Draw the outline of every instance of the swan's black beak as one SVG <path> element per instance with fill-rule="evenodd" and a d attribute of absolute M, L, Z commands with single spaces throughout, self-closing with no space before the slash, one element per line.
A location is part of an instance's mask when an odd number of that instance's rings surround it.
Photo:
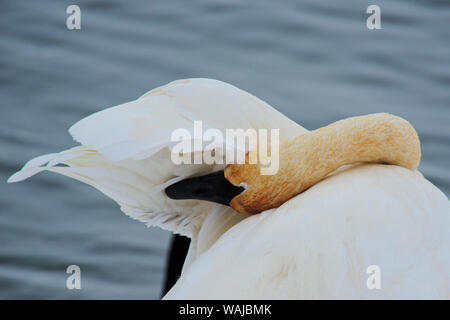
<path fill-rule="evenodd" d="M 166 188 L 165 192 L 168 197 L 175 200 L 188 199 L 194 199 L 210 201 L 225 205 L 229 205 L 233 198 L 245 190 L 243 187 L 237 187 L 233 185 L 227 180 L 225 179 L 223 170 L 211 174 L 187 179 L 173 184 Z"/>

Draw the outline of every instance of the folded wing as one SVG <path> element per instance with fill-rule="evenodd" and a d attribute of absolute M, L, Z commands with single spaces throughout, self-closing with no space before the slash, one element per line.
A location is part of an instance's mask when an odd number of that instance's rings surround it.
<path fill-rule="evenodd" d="M 189 237 L 197 233 L 206 213 L 214 206 L 209 202 L 193 200 L 172 200 L 166 197 L 163 191 L 165 187 L 184 178 L 223 169 L 224 165 L 188 164 L 176 165 L 171 161 L 170 150 L 174 143 L 170 137 L 175 129 L 184 128 L 192 133 L 195 121 L 202 121 L 204 130 L 214 127 L 224 133 L 226 129 L 249 128 L 280 129 L 280 140 L 287 139 L 307 131 L 256 97 L 231 85 L 216 80 L 204 79 L 189 79 L 176 81 L 150 91 L 137 100 L 97 112 L 81 120 L 71 127 L 69 131 L 73 138 L 82 145 L 60 152 L 41 156 L 29 161 L 20 171 L 9 178 L 8 182 L 21 181 L 44 170 L 56 172 L 86 183 L 98 189 L 118 203 L 124 213 L 151 226 L 157 226 Z"/>

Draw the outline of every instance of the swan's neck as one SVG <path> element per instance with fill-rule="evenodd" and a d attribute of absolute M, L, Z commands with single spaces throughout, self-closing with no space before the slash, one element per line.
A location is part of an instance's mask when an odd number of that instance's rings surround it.
<path fill-rule="evenodd" d="M 254 213 L 278 206 L 316 183 L 338 168 L 344 165 L 359 162 L 370 162 L 394 164 L 415 170 L 420 162 L 420 142 L 414 128 L 404 119 L 388 114 L 383 113 L 350 118 L 336 122 L 328 126 L 300 135 L 292 140 L 280 145 L 279 170 L 275 175 L 259 175 L 259 165 L 230 165 L 225 170 L 225 176 L 233 185 L 239 185 L 244 181 L 248 187 L 246 191 L 232 199 L 231 206 L 240 212 Z"/>

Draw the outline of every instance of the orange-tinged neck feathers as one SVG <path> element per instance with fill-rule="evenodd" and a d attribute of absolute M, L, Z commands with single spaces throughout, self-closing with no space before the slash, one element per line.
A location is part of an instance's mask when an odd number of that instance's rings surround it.
<path fill-rule="evenodd" d="M 245 191 L 232 199 L 230 205 L 237 211 L 243 213 L 256 213 L 279 206 L 285 202 L 323 179 L 329 174 L 344 165 L 360 162 L 383 163 L 401 166 L 413 170 L 418 167 L 421 155 L 420 143 L 417 133 L 409 122 L 399 117 L 382 113 L 345 119 L 316 130 L 305 133 L 289 141 L 280 144 L 279 171 L 273 175 L 260 175 L 260 164 L 235 164 L 227 166 L 225 170 L 225 178 L 238 187 L 242 182 L 247 186 Z"/>

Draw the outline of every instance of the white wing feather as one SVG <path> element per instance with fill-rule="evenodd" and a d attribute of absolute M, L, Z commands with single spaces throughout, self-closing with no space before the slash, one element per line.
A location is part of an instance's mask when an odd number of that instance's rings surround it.
<path fill-rule="evenodd" d="M 97 112 L 79 121 L 69 129 L 71 136 L 82 145 L 61 152 L 38 157 L 30 161 L 17 173 L 10 178 L 8 182 L 20 181 L 45 170 L 56 172 L 86 183 L 98 189 L 117 202 L 126 214 L 145 223 L 188 236 L 192 236 L 197 233 L 205 216 L 214 207 L 211 203 L 193 200 L 171 200 L 166 197 L 163 190 L 167 185 L 190 176 L 220 170 L 224 166 L 192 165 L 174 165 L 170 159 L 171 135 L 175 129 L 183 128 L 192 132 L 194 121 L 201 120 L 204 128 L 216 128 L 220 130 L 241 128 L 245 130 L 251 128 L 280 129 L 280 140 L 287 139 L 305 132 L 306 130 L 254 96 L 233 86 L 216 80 L 204 79 L 189 79 L 176 81 L 150 91 L 137 100 Z"/>

